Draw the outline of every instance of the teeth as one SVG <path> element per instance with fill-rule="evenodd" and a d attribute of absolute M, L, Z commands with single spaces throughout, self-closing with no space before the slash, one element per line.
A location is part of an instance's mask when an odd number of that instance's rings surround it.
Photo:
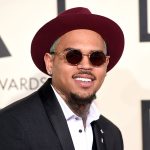
<path fill-rule="evenodd" d="M 91 82 L 92 80 L 88 78 L 77 78 L 75 79 L 83 82 Z"/>

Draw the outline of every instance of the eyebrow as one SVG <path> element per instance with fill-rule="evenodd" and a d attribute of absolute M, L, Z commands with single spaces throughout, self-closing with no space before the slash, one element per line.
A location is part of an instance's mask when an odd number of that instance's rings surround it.
<path fill-rule="evenodd" d="M 69 48 L 65 48 L 64 51 L 66 51 L 77 50 L 82 51 L 79 49 L 68 47 Z"/>
<path fill-rule="evenodd" d="M 69 48 L 65 48 L 64 51 L 68 51 L 75 50 L 81 51 L 81 49 L 68 47 Z M 104 53 L 105 55 L 107 53 L 105 49 L 104 51 L 100 49 L 95 50 L 97 49 L 94 50 L 90 50 L 90 52 L 99 51 Z"/>

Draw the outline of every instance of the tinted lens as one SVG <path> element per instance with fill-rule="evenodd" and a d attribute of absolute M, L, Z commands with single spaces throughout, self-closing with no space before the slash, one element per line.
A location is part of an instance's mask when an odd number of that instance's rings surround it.
<path fill-rule="evenodd" d="M 97 66 L 99 66 L 103 64 L 104 62 L 105 64 L 106 58 L 106 57 L 104 53 L 99 51 L 97 51 L 92 53 L 91 52 L 90 58 L 90 62 L 91 60 L 92 65 Z"/>
<path fill-rule="evenodd" d="M 82 53 L 78 50 L 72 50 L 68 51 L 66 55 L 66 59 L 69 63 L 73 65 L 77 65 L 82 59 Z"/>

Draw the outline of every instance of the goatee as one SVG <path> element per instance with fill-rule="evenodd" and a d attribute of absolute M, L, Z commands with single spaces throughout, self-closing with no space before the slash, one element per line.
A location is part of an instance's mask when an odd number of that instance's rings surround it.
<path fill-rule="evenodd" d="M 70 97 L 68 101 L 69 104 L 72 105 L 77 105 L 78 106 L 83 105 L 87 105 L 92 103 L 95 98 L 96 100 L 96 94 L 93 94 L 86 97 L 82 97 L 76 94 L 72 93 L 70 93 Z"/>

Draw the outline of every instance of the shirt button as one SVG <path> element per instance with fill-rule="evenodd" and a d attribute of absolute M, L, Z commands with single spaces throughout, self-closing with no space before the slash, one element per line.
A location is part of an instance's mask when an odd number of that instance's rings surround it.
<path fill-rule="evenodd" d="M 75 120 L 79 120 L 79 118 L 77 117 L 75 117 Z"/>

